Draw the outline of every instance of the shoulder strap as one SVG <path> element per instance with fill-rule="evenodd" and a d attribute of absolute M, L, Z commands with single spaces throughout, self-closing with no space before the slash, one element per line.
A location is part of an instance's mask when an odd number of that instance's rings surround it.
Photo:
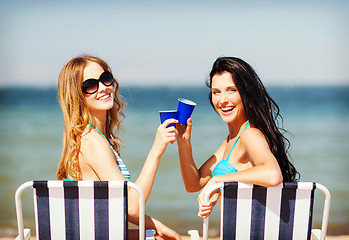
<path fill-rule="evenodd" d="M 90 125 L 101 135 L 108 141 L 106 137 L 105 138 L 104 134 L 101 133 L 94 125 L 89 122 L 86 122 Z"/>
<path fill-rule="evenodd" d="M 245 127 L 244 127 L 242 131 L 235 141 L 226 159 L 228 161 L 229 158 L 231 153 L 240 137 L 242 133 L 250 124 L 249 120 L 248 122 Z"/>

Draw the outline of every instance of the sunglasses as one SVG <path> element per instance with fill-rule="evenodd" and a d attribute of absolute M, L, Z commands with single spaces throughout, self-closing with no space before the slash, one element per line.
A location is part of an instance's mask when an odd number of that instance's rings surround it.
<path fill-rule="evenodd" d="M 82 91 L 87 94 L 92 94 L 98 91 L 99 86 L 99 82 L 106 86 L 110 86 L 112 85 L 114 81 L 113 76 L 109 71 L 105 71 L 100 75 L 99 79 L 93 79 L 93 78 L 85 80 L 82 84 Z"/>

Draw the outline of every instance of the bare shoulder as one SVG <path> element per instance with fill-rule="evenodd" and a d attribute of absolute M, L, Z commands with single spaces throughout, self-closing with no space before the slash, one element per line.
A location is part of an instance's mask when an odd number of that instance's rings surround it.
<path fill-rule="evenodd" d="M 241 138 L 246 137 L 264 137 L 264 135 L 259 129 L 254 127 L 251 127 L 246 129 L 242 132 L 241 137 Z"/>
<path fill-rule="evenodd" d="M 109 146 L 107 141 L 98 133 L 94 131 L 91 131 L 83 135 L 81 142 L 81 150 L 80 148 L 81 154 L 82 154 L 85 161 L 89 162 L 98 157 L 101 153 L 111 151 L 111 149 Z"/>
<path fill-rule="evenodd" d="M 243 145 L 247 145 L 251 146 L 251 143 L 261 144 L 262 143 L 267 143 L 266 137 L 264 135 L 259 129 L 252 127 L 253 128 L 248 128 L 242 132 L 241 136 L 240 137 L 241 142 Z"/>
<path fill-rule="evenodd" d="M 82 148 L 86 148 L 87 150 L 93 148 L 94 146 L 101 145 L 104 141 L 105 139 L 98 133 L 94 131 L 89 131 L 82 136 L 81 145 Z"/>

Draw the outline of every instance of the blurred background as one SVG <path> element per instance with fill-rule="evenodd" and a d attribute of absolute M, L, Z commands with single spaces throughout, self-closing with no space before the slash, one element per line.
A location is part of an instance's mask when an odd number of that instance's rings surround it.
<path fill-rule="evenodd" d="M 194 101 L 198 104 L 193 113 L 193 154 L 198 167 L 208 159 L 227 135 L 227 128 L 210 106 L 205 81 L 215 59 L 220 56 L 236 56 L 242 58 L 254 67 L 271 95 L 280 107 L 287 138 L 291 141 L 290 156 L 301 176 L 301 181 L 316 181 L 328 187 L 333 195 L 329 227 L 329 234 L 349 234 L 349 192 L 348 183 L 349 129 L 345 126 L 349 120 L 349 56 L 348 1 L 235 1 L 130 1 L 126 2 L 116 1 L 12 1 L 0 0 L 0 173 L 0 236 L 15 234 L 16 225 L 14 201 L 14 192 L 21 183 L 35 179 L 54 179 L 62 147 L 63 120 L 57 100 L 57 81 L 60 70 L 71 58 L 84 54 L 100 57 L 108 63 L 121 84 L 121 93 L 127 100 L 126 117 L 121 137 L 126 144 L 120 153 L 131 173 L 131 180 L 135 181 L 152 143 L 159 120 L 158 111 L 177 108 L 177 98 L 184 97 Z M 161 162 L 151 198 L 146 208 L 148 214 L 159 219 L 181 233 L 191 229 L 201 229 L 202 221 L 196 216 L 198 209 L 196 200 L 197 194 L 186 193 L 181 178 L 176 144 L 169 146 Z M 32 196 L 30 192 L 24 194 L 25 203 L 24 212 L 27 226 L 33 227 Z M 321 194 L 315 204 L 314 226 L 318 226 L 321 215 Z M 219 214 L 215 211 L 211 219 L 212 235 L 218 235 Z"/>

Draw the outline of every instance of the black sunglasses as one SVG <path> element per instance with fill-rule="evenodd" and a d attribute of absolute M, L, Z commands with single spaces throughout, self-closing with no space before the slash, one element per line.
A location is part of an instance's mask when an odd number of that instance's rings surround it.
<path fill-rule="evenodd" d="M 100 75 L 99 79 L 88 79 L 82 82 L 82 91 L 87 94 L 92 94 L 98 91 L 99 86 L 99 82 L 101 82 L 106 86 L 110 86 L 112 85 L 114 81 L 113 76 L 109 71 L 105 71 Z"/>

